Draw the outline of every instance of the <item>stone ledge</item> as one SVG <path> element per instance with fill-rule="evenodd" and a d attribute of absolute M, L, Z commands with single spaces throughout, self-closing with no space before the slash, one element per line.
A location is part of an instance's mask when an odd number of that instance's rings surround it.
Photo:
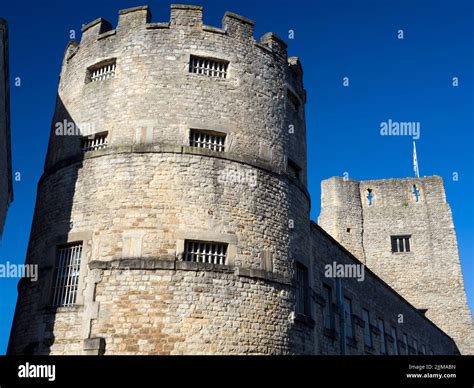
<path fill-rule="evenodd" d="M 116 35 L 116 30 L 114 29 L 103 33 L 99 35 L 97 39 L 100 40 L 104 39 L 111 36 Z"/>
<path fill-rule="evenodd" d="M 170 23 L 168 22 L 159 22 L 155 23 L 147 23 L 145 27 L 147 29 L 169 29 L 170 27 Z"/>
<path fill-rule="evenodd" d="M 168 270 L 175 270 L 175 262 L 173 257 L 165 258 L 149 258 L 125 258 L 108 261 L 94 260 L 88 263 L 90 269 L 97 269 L 106 270 L 110 269 L 125 270 L 138 270 L 142 269 L 149 270 L 159 269 Z"/>
<path fill-rule="evenodd" d="M 125 9 L 119 10 L 119 15 L 123 15 L 128 13 L 143 10 L 149 10 L 149 7 L 146 5 L 142 6 L 138 6 Z"/>
<path fill-rule="evenodd" d="M 157 270 L 206 271 L 233 274 L 239 277 L 242 277 L 266 281 L 281 284 L 287 286 L 292 286 L 291 280 L 281 275 L 266 271 L 218 264 L 177 261 L 173 256 L 166 257 L 130 258 L 115 259 L 110 261 L 92 260 L 88 265 L 90 270 L 96 269 L 105 270 Z"/>
<path fill-rule="evenodd" d="M 245 268 L 235 267 L 234 273 L 238 276 L 243 277 L 262 280 L 283 284 L 288 286 L 292 286 L 292 281 L 284 276 L 276 274 L 275 273 L 262 270 L 253 269 Z"/>
<path fill-rule="evenodd" d="M 203 10 L 203 6 L 190 5 L 186 4 L 171 4 L 170 7 L 171 9 L 175 9 L 192 10 L 198 10 L 202 11 Z"/>
<path fill-rule="evenodd" d="M 228 17 L 229 18 L 233 18 L 250 25 L 254 27 L 255 23 L 254 21 L 250 19 L 232 12 L 225 12 L 224 17 L 224 18 Z"/>
<path fill-rule="evenodd" d="M 203 25 L 202 28 L 203 31 L 215 33 L 226 35 L 226 31 L 221 28 L 205 25 Z"/>

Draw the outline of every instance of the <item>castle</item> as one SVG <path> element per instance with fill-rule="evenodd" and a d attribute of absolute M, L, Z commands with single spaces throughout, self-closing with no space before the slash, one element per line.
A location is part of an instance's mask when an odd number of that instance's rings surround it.
<path fill-rule="evenodd" d="M 12 185 L 10 131 L 9 82 L 8 49 L 8 27 L 7 23 L 4 19 L 0 18 L 0 237 L 2 236 L 7 210 L 13 198 L 13 189 Z"/>
<path fill-rule="evenodd" d="M 121 10 L 116 29 L 101 18 L 83 26 L 81 42 L 70 42 L 65 51 L 44 172 L 38 185 L 36 206 L 26 263 L 39 264 L 40 274 L 37 283 L 22 278 L 8 352 L 14 354 L 458 354 L 458 346 L 451 338 L 467 328 L 446 323 L 434 294 L 420 306 L 408 277 L 391 286 L 392 276 L 384 280 L 370 269 L 380 248 L 380 260 L 388 261 L 387 246 L 368 247 L 370 228 L 362 218 L 363 202 L 354 182 L 345 184 L 336 179 L 324 182 L 321 222 L 333 236 L 309 219 L 310 201 L 307 185 L 305 108 L 306 97 L 300 60 L 287 56 L 287 45 L 272 32 L 255 39 L 253 21 L 227 11 L 220 29 L 202 24 L 202 6 L 172 5 L 169 23 L 152 23 L 148 6 Z M 415 183 L 421 191 L 421 203 L 441 202 L 422 178 Z M 373 218 L 389 191 L 374 185 Z M 353 269 L 363 277 L 328 275 L 327 266 Z M 412 234 L 414 251 L 419 250 L 417 230 L 395 227 L 386 232 Z M 420 308 L 432 308 L 447 334 L 427 318 Z M 462 294 L 461 272 L 453 272 L 451 280 L 457 282 L 452 299 Z M 445 211 L 447 230 L 442 225 L 436 235 L 453 232 L 449 211 Z M 61 122 L 84 131 L 80 136 L 67 134 Z M 462 299 L 455 314 L 468 313 Z M 451 298 L 446 283 L 442 305 Z M 452 234 L 446 253 L 454 254 Z M 449 261 L 459 266 L 456 255 Z M 345 227 L 350 236 L 340 234 Z"/>

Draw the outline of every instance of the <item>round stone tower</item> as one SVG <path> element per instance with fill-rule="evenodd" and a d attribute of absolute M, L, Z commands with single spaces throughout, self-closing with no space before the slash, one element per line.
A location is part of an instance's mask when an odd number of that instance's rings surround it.
<path fill-rule="evenodd" d="M 309 248 L 309 197 L 306 186 L 305 94 L 301 64 L 296 57 L 288 57 L 285 43 L 273 33 L 267 33 L 258 41 L 253 38 L 253 21 L 232 13 L 225 13 L 221 29 L 202 24 L 202 7 L 172 5 L 170 23 L 152 23 L 147 6 L 120 11 L 117 29 L 101 18 L 83 26 L 81 42 L 69 42 L 64 56 L 44 173 L 39 183 L 35 212 L 26 261 L 39 266 L 38 282 L 21 281 L 9 349 L 10 354 L 178 354 L 313 353 L 313 330 L 307 292 Z"/>

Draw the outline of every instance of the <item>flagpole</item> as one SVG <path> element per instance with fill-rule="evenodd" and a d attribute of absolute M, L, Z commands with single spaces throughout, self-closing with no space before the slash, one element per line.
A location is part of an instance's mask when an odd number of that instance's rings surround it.
<path fill-rule="evenodd" d="M 419 178 L 419 170 L 417 157 L 416 146 L 415 141 L 413 141 L 413 166 L 416 178 Z"/>

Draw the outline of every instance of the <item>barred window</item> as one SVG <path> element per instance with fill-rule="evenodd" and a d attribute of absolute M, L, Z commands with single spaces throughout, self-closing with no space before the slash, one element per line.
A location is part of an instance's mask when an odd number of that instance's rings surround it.
<path fill-rule="evenodd" d="M 82 139 L 82 150 L 85 152 L 97 150 L 106 148 L 108 144 L 108 132 L 103 132 L 101 133 L 95 134 L 91 136 L 84 136 Z"/>
<path fill-rule="evenodd" d="M 186 240 L 185 243 L 184 260 L 186 261 L 203 263 L 218 264 L 225 264 L 226 260 L 227 250 L 228 244 L 224 243 L 210 242 L 202 241 Z"/>
<path fill-rule="evenodd" d="M 82 242 L 78 243 L 69 244 L 57 247 L 57 252 L 55 272 L 53 287 L 53 296 L 52 303 L 53 307 L 64 307 L 74 305 L 76 301 L 82 252 Z"/>
<path fill-rule="evenodd" d="M 334 311 L 332 304 L 332 288 L 326 285 L 323 285 L 323 296 L 325 301 L 324 310 L 323 308 L 324 327 L 328 329 L 333 330 L 335 326 L 335 322 Z"/>
<path fill-rule="evenodd" d="M 99 82 L 104 81 L 108 79 L 114 78 L 116 73 L 116 62 L 115 58 L 110 60 L 103 61 L 99 63 L 88 68 L 86 78 L 86 83 L 95 82 Z"/>
<path fill-rule="evenodd" d="M 296 268 L 296 313 L 304 315 L 309 315 L 309 290 L 308 275 L 308 271 L 307 267 L 300 263 L 297 263 Z"/>
<path fill-rule="evenodd" d="M 194 147 L 205 148 L 215 151 L 221 152 L 225 152 L 225 143 L 226 135 L 221 133 L 199 130 L 195 129 L 191 129 L 190 134 L 190 146 Z"/>
<path fill-rule="evenodd" d="M 411 238 L 410 234 L 405 236 L 391 236 L 391 240 L 392 252 L 396 253 L 397 252 L 410 252 L 411 248 Z"/>
<path fill-rule="evenodd" d="M 227 61 L 215 59 L 199 57 L 195 56 L 191 56 L 190 59 L 189 72 L 191 73 L 205 75 L 210 77 L 221 78 L 227 78 L 227 71 L 229 62 Z"/>

